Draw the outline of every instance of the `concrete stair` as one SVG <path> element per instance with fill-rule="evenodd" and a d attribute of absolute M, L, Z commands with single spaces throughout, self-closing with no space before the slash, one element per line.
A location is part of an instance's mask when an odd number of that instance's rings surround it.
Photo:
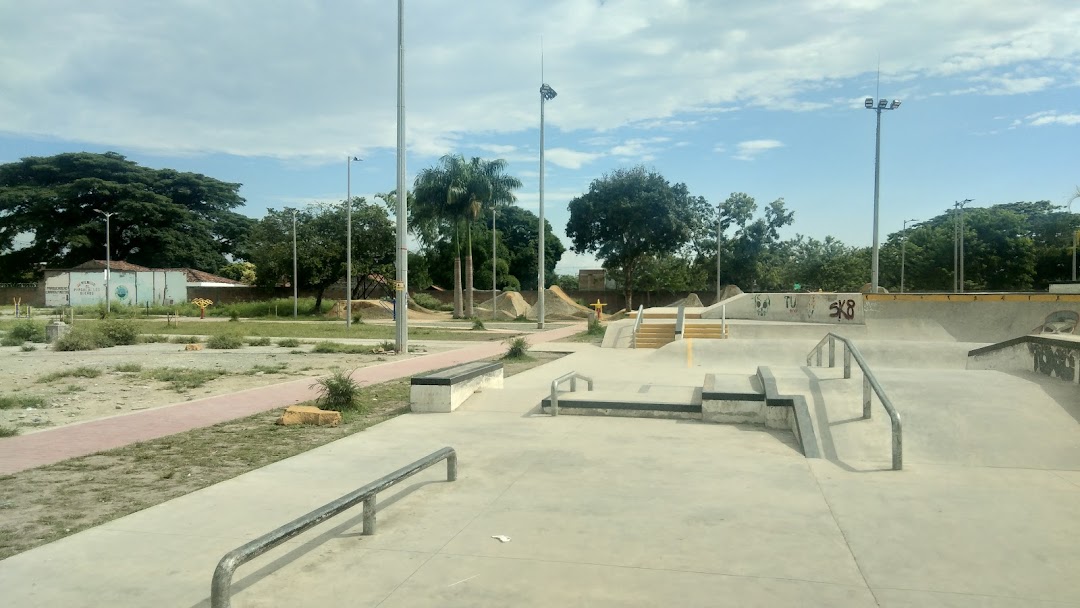
<path fill-rule="evenodd" d="M 729 337 L 726 327 L 718 323 L 688 323 L 684 325 L 683 334 L 683 338 L 698 339 L 724 339 Z"/>
<path fill-rule="evenodd" d="M 675 341 L 675 323 L 642 323 L 639 327 L 634 342 L 634 348 L 648 348 L 655 349 Z"/>
<path fill-rule="evenodd" d="M 668 319 L 673 320 L 677 318 L 677 309 L 669 308 L 663 309 L 646 309 L 643 314 L 643 318 L 647 320 Z M 701 313 L 688 311 L 684 313 L 684 319 L 701 319 Z"/>

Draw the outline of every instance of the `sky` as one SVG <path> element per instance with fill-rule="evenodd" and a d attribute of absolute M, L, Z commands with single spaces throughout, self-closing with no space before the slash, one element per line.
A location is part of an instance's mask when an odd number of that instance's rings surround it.
<path fill-rule="evenodd" d="M 796 218 L 781 236 L 836 237 L 851 245 L 870 245 L 872 234 L 876 113 L 862 107 L 866 97 L 902 100 L 901 107 L 881 114 L 880 238 L 899 230 L 906 219 L 926 220 L 967 197 L 978 207 L 1028 199 L 1065 204 L 1080 182 L 1080 4 L 1073 0 L 758 0 L 406 0 L 404 25 L 407 180 L 448 153 L 504 159 L 523 183 L 516 204 L 536 212 L 539 199 L 540 79 L 559 94 L 545 105 L 545 215 L 564 242 L 568 202 L 616 168 L 644 164 L 717 205 L 733 192 L 747 192 L 762 206 L 782 196 Z M 268 209 L 345 199 L 348 156 L 362 157 L 351 169 L 352 194 L 370 196 L 396 187 L 397 4 L 388 0 L 168 0 L 150 3 L 121 0 L 0 0 L 0 163 L 73 151 L 116 151 L 143 165 L 193 171 L 242 185 L 243 213 L 259 219 Z M 561 274 L 599 266 L 590 255 L 567 252 L 556 269 Z"/>

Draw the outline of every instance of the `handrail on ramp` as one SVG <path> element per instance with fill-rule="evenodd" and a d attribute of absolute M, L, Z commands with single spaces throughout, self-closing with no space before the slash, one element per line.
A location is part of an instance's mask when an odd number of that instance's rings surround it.
<path fill-rule="evenodd" d="M 635 322 L 633 326 L 631 348 L 636 348 L 636 342 L 639 329 L 643 321 L 643 305 L 639 305 L 639 308 L 637 312 Z"/>
<path fill-rule="evenodd" d="M 592 379 L 576 372 L 569 372 L 552 381 L 551 386 L 551 397 L 550 399 L 552 416 L 558 416 L 558 386 L 567 381 L 571 382 L 571 391 L 577 391 L 577 379 L 585 380 L 589 391 L 592 391 L 594 384 Z"/>
<path fill-rule="evenodd" d="M 853 357 L 863 372 L 863 419 L 871 419 L 872 389 L 891 418 L 892 438 L 892 470 L 901 470 L 903 461 L 902 450 L 902 425 L 900 416 L 855 344 L 848 338 L 829 332 L 808 354 L 806 360 L 807 366 L 812 366 L 812 358 L 816 356 L 816 366 L 822 366 L 822 348 L 828 343 L 828 367 L 835 367 L 835 342 L 840 340 L 844 345 L 844 379 L 851 379 L 851 361 Z"/>
<path fill-rule="evenodd" d="M 363 501 L 363 535 L 374 535 L 376 526 L 376 494 L 443 460 L 447 460 L 447 481 L 455 481 L 457 477 L 457 455 L 453 447 L 445 447 L 437 451 L 335 500 L 227 553 L 219 562 L 213 575 L 211 589 L 211 608 L 229 608 L 231 604 L 231 590 L 233 574 L 237 568 L 286 541 Z"/>

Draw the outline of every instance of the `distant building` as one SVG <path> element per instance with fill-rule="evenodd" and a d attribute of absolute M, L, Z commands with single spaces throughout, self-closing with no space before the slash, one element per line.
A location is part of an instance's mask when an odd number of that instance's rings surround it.
<path fill-rule="evenodd" d="M 171 304 L 187 301 L 187 291 L 189 287 L 245 287 L 241 282 L 193 269 L 153 269 L 117 260 L 107 264 L 112 271 L 108 283 L 111 301 L 129 305 L 160 304 Z M 94 305 L 105 301 L 106 276 L 106 260 L 91 260 L 70 269 L 45 269 L 45 307 Z"/>
<path fill-rule="evenodd" d="M 578 280 L 579 282 L 579 290 L 586 291 L 601 291 L 615 289 L 614 281 L 608 280 L 605 269 L 594 269 L 586 270 L 579 270 Z"/>

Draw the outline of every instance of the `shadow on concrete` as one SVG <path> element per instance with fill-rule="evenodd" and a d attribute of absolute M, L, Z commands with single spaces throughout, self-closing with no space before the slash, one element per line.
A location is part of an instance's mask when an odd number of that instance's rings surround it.
<path fill-rule="evenodd" d="M 233 578 L 232 591 L 234 596 L 288 565 L 301 558 L 326 542 L 335 538 L 344 538 L 363 537 L 362 532 L 354 532 L 346 533 L 346 531 L 361 525 L 363 521 L 362 505 L 356 505 L 356 514 L 344 520 L 337 525 L 321 533 L 300 545 L 284 544 L 292 549 L 255 571 L 240 578 Z M 446 482 L 443 480 L 427 480 L 406 485 L 388 498 L 377 500 L 377 510 L 381 511 L 427 485 Z M 210 599 L 208 595 L 206 598 L 192 606 L 192 608 L 210 608 Z M 208 589 L 214 571 L 206 572 L 206 584 Z"/>
<path fill-rule="evenodd" d="M 1002 371 L 1002 372 L 1028 381 L 1039 386 L 1045 394 L 1053 400 L 1067 413 L 1080 423 L 1080 386 L 1072 382 L 1048 376 L 1031 371 Z"/>
<path fill-rule="evenodd" d="M 803 366 L 802 370 L 808 379 L 813 407 L 812 414 L 816 422 L 817 435 L 824 458 L 834 463 L 846 471 L 854 473 L 865 473 L 878 472 L 891 469 L 887 467 L 881 468 L 858 469 L 842 460 L 837 450 L 831 430 L 831 426 L 846 424 L 863 420 L 861 416 L 857 417 L 834 421 L 829 421 L 827 409 L 821 387 L 821 383 L 839 380 L 844 381 L 845 379 L 829 378 L 823 379 L 818 377 L 811 368 Z"/>

